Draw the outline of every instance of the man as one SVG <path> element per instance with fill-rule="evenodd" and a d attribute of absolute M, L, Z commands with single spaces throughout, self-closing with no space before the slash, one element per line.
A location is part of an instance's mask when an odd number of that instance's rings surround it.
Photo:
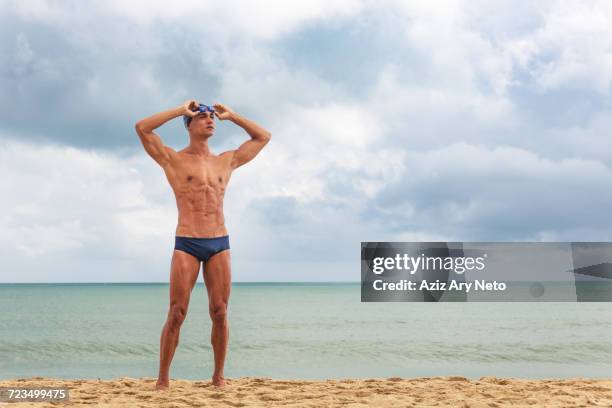
<path fill-rule="evenodd" d="M 204 279 L 209 299 L 209 314 L 212 321 L 211 343 L 213 348 L 215 365 L 211 383 L 220 387 L 225 385 L 223 372 L 229 334 L 227 308 L 231 285 L 231 270 L 228 232 L 224 224 L 223 205 L 224 192 L 233 170 L 253 159 L 270 140 L 272 134 L 252 121 L 234 112 L 223 104 L 216 104 L 211 107 L 199 104 L 194 100 L 188 100 L 183 105 L 154 115 L 140 121 L 136 125 L 136 131 L 146 152 L 162 167 L 175 195 L 178 209 L 178 224 L 176 229 L 175 246 L 172 256 L 170 278 L 170 304 L 167 319 L 163 327 L 160 342 L 160 365 L 156 389 L 168 389 L 170 364 L 179 340 L 179 332 L 186 315 L 191 292 L 197 280 L 202 261 Z M 208 141 L 215 131 L 215 116 L 222 121 L 228 120 L 243 128 L 252 137 L 237 149 L 224 152 L 218 155 L 211 152 Z M 184 122 L 189 134 L 190 144 L 178 152 L 165 145 L 154 130 L 169 120 L 183 115 Z"/>

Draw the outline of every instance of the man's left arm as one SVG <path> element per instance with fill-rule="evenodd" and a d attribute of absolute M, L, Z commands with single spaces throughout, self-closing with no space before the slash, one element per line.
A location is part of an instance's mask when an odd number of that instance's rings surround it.
<path fill-rule="evenodd" d="M 229 120 L 241 127 L 248 133 L 251 139 L 243 143 L 238 149 L 231 151 L 232 155 L 231 165 L 233 169 L 237 168 L 250 161 L 261 151 L 271 138 L 271 133 L 256 123 L 238 114 L 222 104 L 214 104 L 215 114 L 220 120 Z"/>

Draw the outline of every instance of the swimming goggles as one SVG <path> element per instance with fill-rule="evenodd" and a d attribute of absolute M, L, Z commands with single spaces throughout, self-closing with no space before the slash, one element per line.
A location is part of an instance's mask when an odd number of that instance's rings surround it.
<path fill-rule="evenodd" d="M 210 112 L 210 118 L 214 120 L 214 115 L 215 111 L 214 107 L 203 104 L 199 104 L 197 110 L 191 109 L 192 112 L 196 112 L 203 113 Z M 189 129 L 188 128 L 192 118 L 184 114 L 183 119 L 185 128 Z"/>
<path fill-rule="evenodd" d="M 198 111 L 202 113 L 209 112 L 211 113 L 211 117 L 215 111 L 214 107 L 203 104 L 199 104 Z"/>

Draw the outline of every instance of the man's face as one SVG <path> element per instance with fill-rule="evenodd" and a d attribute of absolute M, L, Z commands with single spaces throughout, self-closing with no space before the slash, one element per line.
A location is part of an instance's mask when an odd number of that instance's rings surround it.
<path fill-rule="evenodd" d="M 213 114 L 210 112 L 200 112 L 192 118 L 189 128 L 190 132 L 195 134 L 204 136 L 209 137 L 213 135 L 215 128 L 215 123 Z"/>

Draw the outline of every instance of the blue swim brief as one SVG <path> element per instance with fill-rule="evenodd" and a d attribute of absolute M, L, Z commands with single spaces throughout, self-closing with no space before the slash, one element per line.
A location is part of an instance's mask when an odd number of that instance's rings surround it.
<path fill-rule="evenodd" d="M 212 238 L 197 238 L 191 237 L 175 236 L 175 249 L 189 253 L 200 260 L 200 261 L 207 262 L 210 257 L 222 251 L 230 248 L 228 235 L 225 236 Z"/>

